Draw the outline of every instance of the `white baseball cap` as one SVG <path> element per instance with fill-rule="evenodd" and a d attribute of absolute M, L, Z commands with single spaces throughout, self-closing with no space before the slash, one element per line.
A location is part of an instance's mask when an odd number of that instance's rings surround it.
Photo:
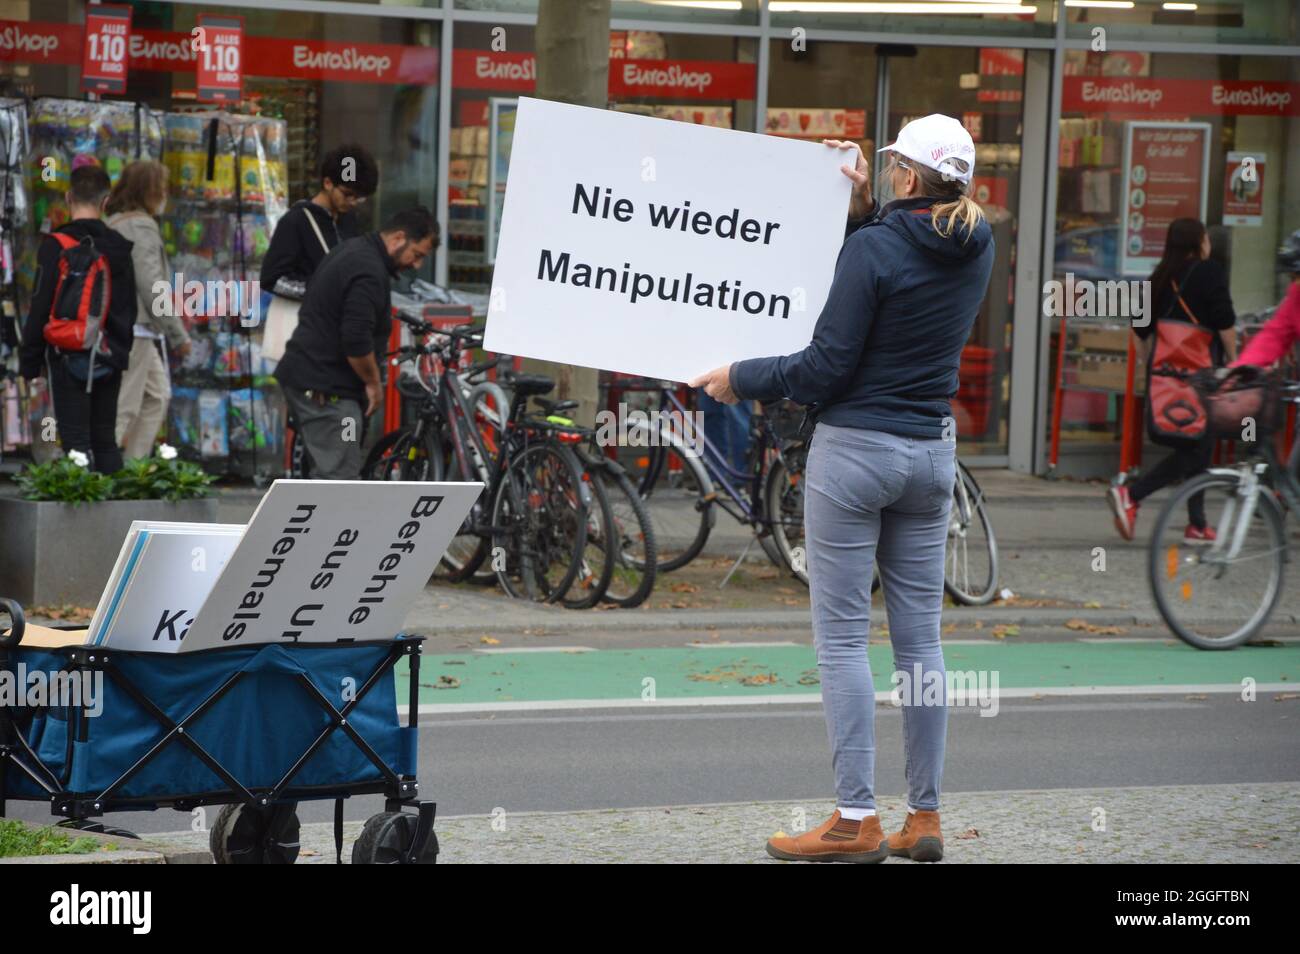
<path fill-rule="evenodd" d="M 912 121 L 903 126 L 895 142 L 878 150 L 878 152 L 891 151 L 915 161 L 952 179 L 968 184 L 973 176 L 975 164 L 975 148 L 971 135 L 957 119 L 941 114 L 932 114 Z M 960 160 L 965 163 L 964 172 L 960 163 L 953 160 Z"/>

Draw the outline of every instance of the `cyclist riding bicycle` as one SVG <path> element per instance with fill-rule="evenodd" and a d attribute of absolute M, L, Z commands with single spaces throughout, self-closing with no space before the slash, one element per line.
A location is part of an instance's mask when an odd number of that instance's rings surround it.
<path fill-rule="evenodd" d="M 1254 335 L 1239 357 L 1232 363 L 1233 367 L 1245 365 L 1268 367 L 1287 354 L 1300 338 L 1300 228 L 1288 236 L 1278 251 L 1276 261 L 1277 271 L 1291 274 L 1291 282 L 1287 294 L 1273 317 Z"/>

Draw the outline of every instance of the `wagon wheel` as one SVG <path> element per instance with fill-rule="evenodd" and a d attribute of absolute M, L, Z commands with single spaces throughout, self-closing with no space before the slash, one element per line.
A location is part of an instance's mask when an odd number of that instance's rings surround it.
<path fill-rule="evenodd" d="M 401 864 L 414 839 L 419 819 L 415 814 L 403 812 L 383 812 L 368 819 L 353 847 L 351 864 Z M 435 864 L 439 848 L 436 835 L 431 829 L 426 843 L 416 858 L 415 864 Z"/>
<path fill-rule="evenodd" d="M 300 849 L 299 837 L 300 826 L 295 803 L 266 807 L 252 807 L 242 804 L 227 805 L 223 807 L 210 833 L 210 845 L 216 864 L 294 864 Z"/>

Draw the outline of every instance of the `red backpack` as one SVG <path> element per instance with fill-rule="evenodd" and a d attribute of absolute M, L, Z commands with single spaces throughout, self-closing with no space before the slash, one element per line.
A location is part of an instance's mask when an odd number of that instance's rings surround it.
<path fill-rule="evenodd" d="M 96 356 L 107 356 L 109 352 L 104 326 L 111 293 L 111 277 L 109 264 L 105 256 L 97 250 L 91 237 L 78 238 L 63 232 L 54 232 L 49 234 L 62 247 L 58 263 L 58 277 L 53 296 L 50 314 L 43 330 L 44 341 L 63 352 L 83 352 L 89 354 L 88 381 L 94 377 L 94 363 Z"/>
<path fill-rule="evenodd" d="M 1192 373 L 1213 366 L 1211 346 L 1215 333 L 1202 327 L 1181 295 L 1178 282 L 1170 279 L 1175 301 L 1189 320 L 1173 317 L 1173 307 L 1157 321 L 1155 342 L 1148 370 L 1147 400 L 1149 437 L 1157 443 L 1176 446 L 1194 443 L 1205 437 L 1207 423 L 1206 412 L 1199 395 L 1190 382 Z"/>

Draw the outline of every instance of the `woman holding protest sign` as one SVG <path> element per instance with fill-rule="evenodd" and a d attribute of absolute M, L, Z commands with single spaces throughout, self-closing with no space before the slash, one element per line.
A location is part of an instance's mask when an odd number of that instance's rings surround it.
<path fill-rule="evenodd" d="M 956 119 L 936 114 L 908 123 L 888 150 L 891 159 L 883 177 L 890 202 L 878 204 L 871 195 L 868 163 L 857 144 L 827 140 L 827 146 L 853 152 L 855 164 L 841 169 L 853 182 L 848 229 L 827 299 L 807 348 L 791 355 L 745 360 L 715 369 L 692 382 L 720 401 L 786 398 L 814 407 L 817 425 L 808 456 L 805 525 L 814 635 L 839 806 L 827 821 L 803 835 L 772 837 L 767 853 L 786 860 L 877 862 L 892 854 L 927 861 L 943 857 L 938 806 L 947 726 L 946 674 L 940 641 L 945 541 L 956 465 L 955 428 L 949 401 L 957 390 L 959 360 L 989 283 L 994 253 L 992 234 L 981 209 L 968 195 L 976 158 L 972 138 Z M 867 656 L 873 570 L 877 565 L 883 582 L 895 662 L 894 685 L 902 697 L 909 812 L 900 831 L 885 838 L 874 797 L 874 688 Z"/>

